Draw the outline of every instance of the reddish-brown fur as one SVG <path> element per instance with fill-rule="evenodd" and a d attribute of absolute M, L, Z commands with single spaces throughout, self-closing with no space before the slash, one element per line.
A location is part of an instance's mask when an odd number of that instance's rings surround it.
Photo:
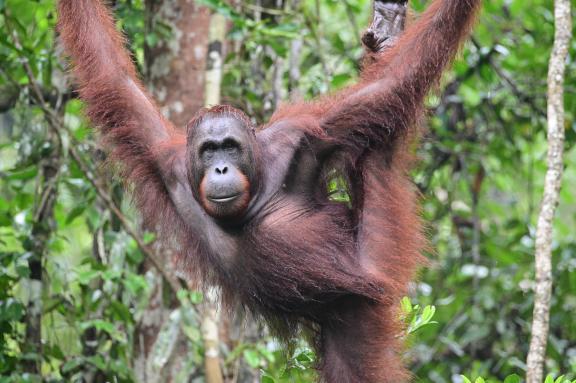
<path fill-rule="evenodd" d="M 409 27 L 393 47 L 371 59 L 357 85 L 316 101 L 282 106 L 258 133 L 259 141 L 254 143 L 258 182 L 277 183 L 283 187 L 280 176 L 283 165 L 295 158 L 318 169 L 318 174 L 299 167 L 288 172 L 287 183 L 295 177 L 303 186 L 293 181 L 294 193 L 288 195 L 281 190 L 238 230 L 230 232 L 208 219 L 187 220 L 176 207 L 194 203 L 194 195 L 185 184 L 179 184 L 179 174 L 187 173 L 186 135 L 165 121 L 141 86 L 108 10 L 97 0 L 60 0 L 59 33 L 75 65 L 74 73 L 80 85 L 80 97 L 87 102 L 87 113 L 111 147 L 113 157 L 122 164 L 123 175 L 133 184 L 137 204 L 149 226 L 158 228 L 164 237 L 173 238 L 185 254 L 190 271 L 222 287 L 226 299 L 238 299 L 251 310 L 264 317 L 277 333 L 286 337 L 303 328 L 310 329 L 320 357 L 321 380 L 328 383 L 399 382 L 409 378 L 398 355 L 400 329 L 397 306 L 423 257 L 419 254 L 424 246 L 413 187 L 406 175 L 412 161 L 410 148 L 417 135 L 416 127 L 423 113 L 424 97 L 435 85 L 469 31 L 481 0 L 435 0 L 425 13 Z M 328 178 L 334 168 L 349 181 L 352 209 L 329 201 L 323 192 L 305 188 L 319 182 L 317 176 Z M 243 115 L 227 107 L 203 112 L 191 122 L 194 127 L 208 113 L 238 113 L 237 118 L 249 123 Z"/>

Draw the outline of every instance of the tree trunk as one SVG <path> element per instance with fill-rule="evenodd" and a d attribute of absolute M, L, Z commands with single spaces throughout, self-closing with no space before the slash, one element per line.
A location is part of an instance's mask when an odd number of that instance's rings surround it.
<path fill-rule="evenodd" d="M 222 15 L 214 14 L 211 19 L 210 25 L 208 57 L 206 69 L 205 106 L 209 107 L 220 103 L 221 99 L 221 87 L 223 64 L 223 50 L 226 28 L 226 20 Z M 219 320 L 220 314 L 217 306 L 215 302 L 215 294 L 206 294 L 203 310 L 202 325 L 202 330 L 205 352 L 204 358 L 205 368 L 205 378 L 207 383 L 222 383 L 223 379 L 220 361 Z"/>
<path fill-rule="evenodd" d="M 204 90 L 206 59 L 206 51 L 208 44 L 208 33 L 210 21 L 210 13 L 206 8 L 196 5 L 192 0 L 146 0 L 147 18 L 147 28 L 163 38 L 154 46 L 147 46 L 145 51 L 147 84 L 154 97 L 161 106 L 163 114 L 177 126 L 183 127 L 198 110 L 204 106 Z M 162 36 L 162 26 L 170 26 L 172 35 L 168 37 Z"/>
<path fill-rule="evenodd" d="M 297 37 L 291 41 L 289 57 L 289 82 L 288 89 L 290 93 L 290 99 L 295 102 L 303 101 L 303 96 L 299 88 L 299 84 L 301 75 L 300 71 L 301 59 L 303 44 L 303 37 Z M 301 12 L 300 5 L 300 0 L 292 0 L 290 3 L 290 11 L 295 12 Z"/>
<path fill-rule="evenodd" d="M 552 288 L 552 273 L 551 250 L 554 215 L 558 202 L 563 170 L 563 151 L 565 130 L 563 90 L 566 61 L 572 33 L 571 8 L 570 0 L 555 0 L 555 19 L 556 29 L 554 43 L 549 65 L 548 80 L 548 153 L 547 157 L 548 169 L 545 180 L 543 199 L 537 225 L 535 262 L 536 272 L 536 280 L 531 343 L 527 359 L 527 383 L 542 383 L 549 327 L 550 303 Z"/>
<path fill-rule="evenodd" d="M 145 46 L 145 70 L 146 83 L 153 96 L 160 106 L 163 114 L 177 126 L 184 127 L 187 122 L 204 104 L 204 93 L 206 58 L 210 17 L 209 11 L 189 0 L 146 0 L 147 28 L 147 35 L 160 36 L 160 41 L 153 46 Z M 151 383 L 160 382 L 173 382 L 188 374 L 184 369 L 188 348 L 188 341 L 180 329 L 180 317 L 175 296 L 164 288 L 162 278 L 155 268 L 145 262 L 142 272 L 148 275 L 148 280 L 152 281 L 150 302 L 137 327 L 134 338 L 134 368 L 139 382 Z M 170 252 L 157 245 L 153 248 L 165 258 L 166 262 L 170 262 Z M 165 26 L 169 27 L 171 34 L 163 33 Z"/>

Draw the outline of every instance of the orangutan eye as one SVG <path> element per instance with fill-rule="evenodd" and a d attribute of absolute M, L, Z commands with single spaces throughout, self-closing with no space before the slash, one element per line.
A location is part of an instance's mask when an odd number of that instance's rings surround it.
<path fill-rule="evenodd" d="M 232 139 L 226 139 L 223 143 L 221 148 L 227 152 L 233 152 L 240 151 L 240 146 L 237 141 L 236 141 Z"/>
<path fill-rule="evenodd" d="M 214 152 L 218 149 L 218 147 L 216 143 L 211 141 L 208 141 L 201 145 L 200 151 L 200 155 L 206 154 L 210 154 Z"/>

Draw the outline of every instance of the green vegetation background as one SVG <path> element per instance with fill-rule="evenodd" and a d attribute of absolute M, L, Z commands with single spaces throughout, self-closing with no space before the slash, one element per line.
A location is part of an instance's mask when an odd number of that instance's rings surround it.
<path fill-rule="evenodd" d="M 545 170 L 546 76 L 553 31 L 552 0 L 493 0 L 484 2 L 484 10 L 471 42 L 445 78 L 443 91 L 429 99 L 428 129 L 418 153 L 421 161 L 412 176 L 422 195 L 422 210 L 431 244 L 431 266 L 423 272 L 410 298 L 413 305 L 437 307 L 434 322 L 410 335 L 407 359 L 414 374 L 424 382 L 460 382 L 460 374 L 497 380 L 512 374 L 524 375 L 532 312 L 534 233 Z M 81 113 L 82 107 L 66 84 L 54 39 L 55 5 L 53 0 L 0 0 L 0 376 L 0 382 L 39 381 L 38 377 L 23 373 L 27 361 L 42 358 L 45 381 L 78 381 L 83 375 L 98 373 L 110 382 L 126 382 L 134 380 L 134 332 L 149 298 L 148 275 L 141 272 L 144 258 L 133 240 L 104 207 L 82 171 L 67 154 L 60 154 L 58 173 L 53 185 L 57 190 L 53 221 L 36 219 L 42 200 L 39 173 L 56 151 L 46 115 L 34 100 L 23 62 L 28 61 L 45 97 L 63 114 L 67 129 L 62 146 L 74 145 L 107 183 L 107 187 L 137 228 L 137 217 L 118 185 L 95 160 L 103 156 Z M 361 49 L 358 37 L 369 16 L 369 0 L 302 1 L 299 11 L 270 20 L 253 21 L 249 6 L 235 12 L 216 0 L 205 3 L 231 16 L 234 25 L 230 37 L 244 46 L 239 54 L 227 57 L 223 89 L 226 101 L 242 106 L 261 122 L 272 112 L 268 102 L 276 59 L 287 58 L 292 39 L 303 38 L 299 90 L 307 99 L 355 81 Z M 566 83 L 566 170 L 556 222 L 553 251 L 554 284 L 547 372 L 576 380 L 576 66 L 573 41 Z M 285 360 L 278 344 L 265 337 L 246 341 L 231 350 L 224 350 L 227 366 L 239 360 L 252 369 L 268 371 L 264 381 L 310 382 L 312 354 L 303 347 Z M 26 309 L 29 305 L 31 260 L 42 254 L 43 354 L 29 352 L 24 342 Z M 202 348 L 195 306 L 200 296 L 184 293 L 174 305 L 180 327 L 190 343 L 187 371 L 202 381 Z M 145 45 L 170 37 L 170 32 L 145 35 L 142 0 L 117 1 L 115 12 L 128 35 L 134 55 L 142 63 Z M 96 245 L 103 245 L 105 257 L 94 257 Z M 287 90 L 288 65 L 283 66 L 283 88 Z M 415 10 L 423 9 L 424 1 L 413 1 Z M 254 75 L 254 62 L 262 63 Z"/>

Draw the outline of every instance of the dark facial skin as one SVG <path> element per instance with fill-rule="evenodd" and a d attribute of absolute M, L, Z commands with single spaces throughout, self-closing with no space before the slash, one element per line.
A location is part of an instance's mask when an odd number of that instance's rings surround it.
<path fill-rule="evenodd" d="M 254 176 L 253 151 L 253 133 L 247 128 L 243 122 L 229 116 L 215 116 L 206 118 L 194 131 L 187 148 L 191 159 L 192 173 L 190 178 L 193 183 L 192 188 L 197 191 L 197 198 L 206 212 L 211 216 L 218 219 L 241 218 L 249 204 L 251 197 L 251 182 Z"/>

